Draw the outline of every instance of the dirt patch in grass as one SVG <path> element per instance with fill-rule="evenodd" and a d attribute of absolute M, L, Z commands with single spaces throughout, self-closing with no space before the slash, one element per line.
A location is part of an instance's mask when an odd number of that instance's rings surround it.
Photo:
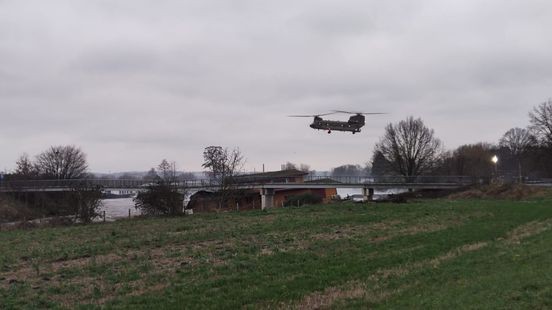
<path fill-rule="evenodd" d="M 487 242 L 479 242 L 477 243 L 464 245 L 435 258 L 422 261 L 393 268 L 379 270 L 369 277 L 365 283 L 358 281 L 351 282 L 339 287 L 330 287 L 321 292 L 315 292 L 306 296 L 292 308 L 305 309 L 316 309 L 329 307 L 338 300 L 360 298 L 373 302 L 380 302 L 398 293 L 404 289 L 387 290 L 377 285 L 390 278 L 399 277 L 403 277 L 415 271 L 430 267 L 436 268 L 444 261 L 450 260 L 469 252 L 475 251 L 487 246 Z"/>
<path fill-rule="evenodd" d="M 306 296 L 297 304 L 292 307 L 295 309 L 317 309 L 326 308 L 332 305 L 336 300 L 341 299 L 347 299 L 358 298 L 363 297 L 366 293 L 366 289 L 365 285 L 359 282 L 350 282 L 343 286 L 339 287 L 330 287 L 321 292 L 315 292 Z"/>
<path fill-rule="evenodd" d="M 508 244 L 520 244 L 522 240 L 527 238 L 541 233 L 551 228 L 552 226 L 552 219 L 544 221 L 533 221 L 520 226 L 516 228 L 506 235 L 505 242 Z"/>
<path fill-rule="evenodd" d="M 481 241 L 479 242 L 463 245 L 435 258 L 392 268 L 379 270 L 369 278 L 372 280 L 382 280 L 391 277 L 397 277 L 404 276 L 419 268 L 426 268 L 431 267 L 436 268 L 444 262 L 458 257 L 467 253 L 476 251 L 488 246 L 488 242 Z M 520 226 L 509 232 L 503 240 L 507 243 L 512 244 L 519 244 L 524 239 L 541 233 L 551 228 L 552 228 L 552 219 L 545 221 L 533 221 Z"/>
<path fill-rule="evenodd" d="M 460 256 L 466 253 L 476 251 L 487 246 L 489 244 L 486 242 L 477 242 L 479 243 L 468 244 L 464 245 L 446 253 L 446 254 L 437 257 L 429 261 L 429 263 L 433 268 L 437 268 L 442 262 L 450 260 Z"/>
<path fill-rule="evenodd" d="M 352 225 L 328 228 L 328 232 L 318 233 L 311 234 L 308 230 L 303 231 L 295 236 L 290 240 L 285 237 L 277 235 L 265 236 L 248 240 L 249 244 L 255 244 L 260 245 L 259 256 L 267 256 L 272 255 L 278 252 L 285 252 L 310 249 L 317 241 L 330 241 L 360 238 L 372 243 L 378 243 L 406 236 L 411 236 L 423 233 L 435 232 L 459 225 L 463 224 L 463 219 L 458 218 L 447 220 L 441 220 L 440 223 L 434 223 L 432 218 L 426 223 L 414 222 L 409 226 L 404 221 L 394 220 L 362 225 Z"/>
<path fill-rule="evenodd" d="M 488 245 L 485 241 L 476 243 L 463 245 L 435 258 L 391 268 L 378 270 L 367 279 L 366 282 L 360 282 L 360 280 L 352 281 L 344 285 L 335 287 L 329 287 L 323 291 L 311 293 L 295 304 L 292 308 L 303 309 L 312 309 L 329 308 L 338 300 L 361 298 L 369 302 L 378 303 L 406 289 L 408 287 L 402 287 L 398 289 L 387 289 L 379 285 L 390 278 L 403 277 L 420 270 L 424 268 L 437 268 L 442 262 L 456 258 L 466 253 L 476 251 Z"/>
<path fill-rule="evenodd" d="M 142 279 L 121 283 L 111 284 L 104 280 L 91 277 L 81 277 L 70 282 L 60 283 L 56 283 L 51 287 L 55 288 L 68 287 L 73 287 L 73 291 L 66 292 L 49 296 L 54 301 L 67 308 L 72 308 L 76 305 L 92 304 L 97 305 L 103 305 L 117 298 L 123 297 L 138 296 L 150 293 L 162 291 L 169 286 L 172 276 L 164 277 L 164 282 L 152 284 Z M 141 275 L 145 278 L 146 275 Z"/>
<path fill-rule="evenodd" d="M 394 220 L 367 225 L 357 226 L 349 226 L 330 229 L 332 232 L 315 234 L 311 236 L 310 240 L 333 240 L 353 238 L 375 233 L 376 235 L 369 240 L 372 242 L 380 242 L 403 236 L 415 235 L 421 233 L 433 232 L 445 229 L 452 226 L 458 225 L 462 222 L 460 220 L 454 219 L 456 220 L 443 223 L 414 223 L 414 225 L 404 227 L 406 224 L 402 221 Z"/>
<path fill-rule="evenodd" d="M 305 296 L 298 302 L 292 305 L 280 305 L 280 309 L 322 309 L 331 308 L 336 305 L 337 302 L 353 299 L 361 299 L 369 303 L 379 303 L 400 293 L 409 288 L 412 284 L 393 289 L 385 287 L 374 281 L 368 281 L 368 283 L 363 283 L 359 281 L 352 281 L 340 286 L 330 287 L 320 292 L 315 292 Z"/>
<path fill-rule="evenodd" d="M 374 237 L 369 240 L 374 243 L 378 243 L 390 240 L 395 238 L 407 236 L 411 236 L 422 233 L 436 232 L 437 231 L 443 230 L 458 224 L 439 224 L 430 223 L 426 224 L 415 225 L 401 229 L 397 231 L 393 231 L 387 232 L 383 235 Z"/>
<path fill-rule="evenodd" d="M 403 277 L 417 270 L 430 267 L 437 268 L 441 263 L 458 257 L 466 253 L 476 251 L 488 245 L 488 242 L 478 242 L 476 243 L 463 245 L 452 250 L 446 253 L 431 259 L 424 260 L 417 262 L 386 269 L 382 269 L 375 272 L 369 279 L 375 281 L 385 280 L 391 277 Z"/>

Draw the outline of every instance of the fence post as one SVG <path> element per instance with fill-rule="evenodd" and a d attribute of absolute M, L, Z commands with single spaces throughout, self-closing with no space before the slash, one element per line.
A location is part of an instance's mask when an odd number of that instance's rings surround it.
<path fill-rule="evenodd" d="M 104 209 L 103 214 L 103 222 L 106 222 L 106 212 Z"/>
<path fill-rule="evenodd" d="M 131 217 L 131 209 L 128 210 L 128 216 L 130 220 Z"/>

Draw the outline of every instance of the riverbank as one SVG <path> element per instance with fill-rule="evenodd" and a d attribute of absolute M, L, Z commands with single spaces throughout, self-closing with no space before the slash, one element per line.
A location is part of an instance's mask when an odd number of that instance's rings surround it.
<path fill-rule="evenodd" d="M 191 308 L 272 308 L 276 307 L 309 308 L 326 306 L 340 308 L 376 307 L 391 308 L 504 308 L 545 308 L 552 300 L 549 290 L 552 285 L 552 269 L 547 262 L 552 259 L 552 196 L 548 195 L 516 201 L 491 199 L 442 199 L 418 201 L 405 204 L 360 204 L 344 203 L 262 211 L 233 212 L 172 218 L 132 219 L 105 224 L 0 232 L 0 308 L 19 307 L 73 307 L 77 305 L 156 308 L 186 307 Z"/>

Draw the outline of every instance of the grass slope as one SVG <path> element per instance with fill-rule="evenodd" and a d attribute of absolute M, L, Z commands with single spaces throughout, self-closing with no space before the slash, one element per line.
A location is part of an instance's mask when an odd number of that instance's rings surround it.
<path fill-rule="evenodd" d="M 343 204 L 220 214 L 204 214 L 178 218 L 141 219 L 95 225 L 0 232 L 0 308 L 140 308 L 189 309 L 222 308 L 424 308 L 551 308 L 552 302 L 552 198 L 540 198 L 525 201 L 475 200 L 436 200 L 405 204 L 365 205 Z"/>

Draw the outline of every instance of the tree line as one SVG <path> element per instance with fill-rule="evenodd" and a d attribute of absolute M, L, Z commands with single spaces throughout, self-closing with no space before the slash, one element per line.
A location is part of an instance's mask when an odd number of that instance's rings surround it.
<path fill-rule="evenodd" d="M 470 144 L 462 145 L 454 150 L 446 151 L 441 140 L 436 137 L 434 130 L 426 126 L 421 118 L 410 117 L 395 124 L 388 124 L 385 128 L 385 132 L 376 145 L 372 157 L 372 174 L 377 176 L 393 174 L 409 177 L 423 175 L 457 175 L 479 177 L 488 177 L 494 174 L 519 180 L 531 177 L 537 178 L 552 177 L 552 119 L 552 99 L 535 106 L 528 114 L 530 122 L 526 128 L 512 128 L 506 131 L 496 144 L 481 142 Z M 494 163 L 490 160 L 495 155 L 499 162 Z"/>
<path fill-rule="evenodd" d="M 14 172 L 5 176 L 5 180 L 9 181 L 30 180 L 39 180 L 84 179 L 93 177 L 88 171 L 88 165 L 86 155 L 80 148 L 72 145 L 65 146 L 52 146 L 32 158 L 27 154 L 23 154 L 18 158 Z M 29 192 L 17 191 L 17 181 L 15 191 L 11 193 L 14 198 L 24 202 L 29 207 L 39 211 L 45 216 L 72 216 L 73 221 L 89 222 L 99 215 L 101 204 L 101 190 L 97 187 L 81 182 L 72 184 L 67 192 Z"/>
<path fill-rule="evenodd" d="M 88 171 L 88 165 L 86 155 L 80 148 L 71 145 L 65 146 L 52 146 L 48 149 L 35 156 L 34 160 L 26 153 L 22 154 L 16 162 L 16 166 L 15 171 L 8 176 L 13 180 L 24 179 L 24 180 L 37 179 L 41 179 L 45 180 L 52 179 L 81 179 L 91 177 Z"/>

